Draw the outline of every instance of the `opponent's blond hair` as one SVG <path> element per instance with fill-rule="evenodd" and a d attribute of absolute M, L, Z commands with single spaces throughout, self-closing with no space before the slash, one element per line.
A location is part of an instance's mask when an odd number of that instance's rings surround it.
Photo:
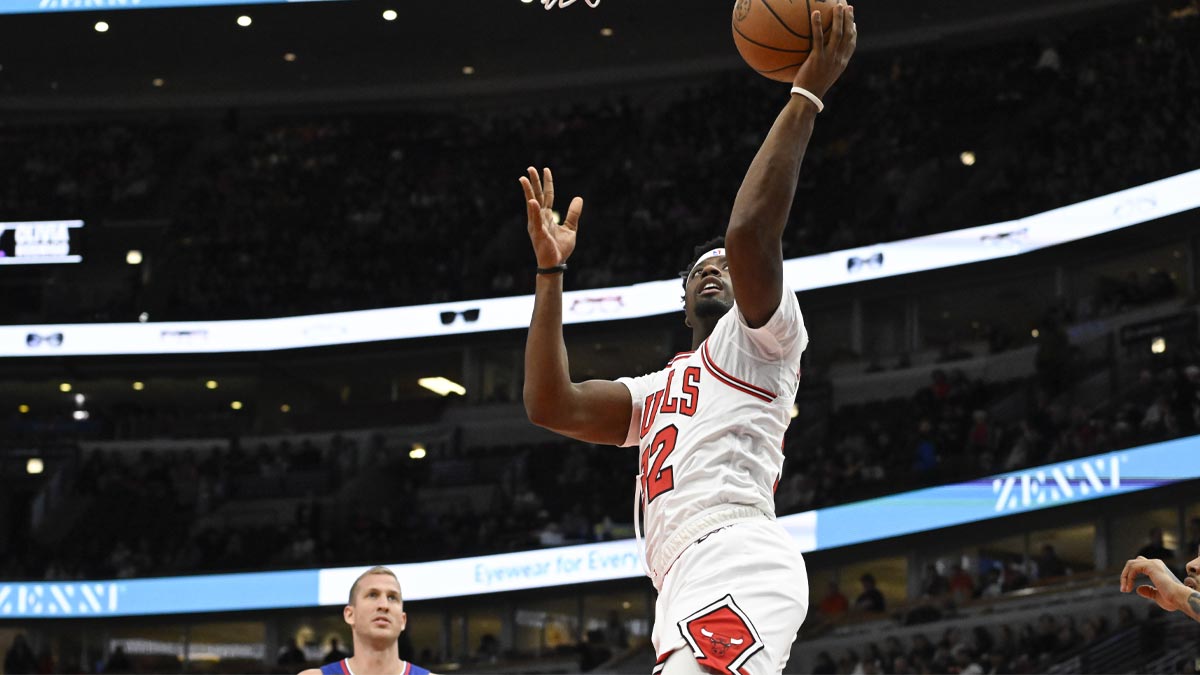
<path fill-rule="evenodd" d="M 360 575 L 353 583 L 350 590 L 348 604 L 354 605 L 357 589 L 360 582 L 366 577 L 376 575 L 386 575 L 390 576 L 399 584 L 398 578 L 394 572 L 387 567 L 383 566 L 375 566 Z M 403 596 L 401 592 L 401 600 L 403 600 Z"/>

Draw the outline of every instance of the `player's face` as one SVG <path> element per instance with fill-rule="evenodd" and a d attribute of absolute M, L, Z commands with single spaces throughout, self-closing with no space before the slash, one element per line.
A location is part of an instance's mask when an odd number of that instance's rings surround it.
<path fill-rule="evenodd" d="M 1200 591 L 1200 550 L 1198 550 L 1196 558 L 1189 562 L 1186 566 L 1187 576 L 1184 581 L 1185 585 L 1194 590 Z"/>
<path fill-rule="evenodd" d="M 351 624 L 353 631 L 363 637 L 395 641 L 405 627 L 406 619 L 399 585 L 395 579 L 388 575 L 371 575 L 361 580 L 353 606 L 348 608 L 347 621 Z"/>
<path fill-rule="evenodd" d="M 701 317 L 719 318 L 729 311 L 734 301 L 733 289 L 726 256 L 716 256 L 707 259 L 695 266 L 689 275 L 686 287 L 685 311 L 690 322 L 694 324 L 693 319 Z"/>

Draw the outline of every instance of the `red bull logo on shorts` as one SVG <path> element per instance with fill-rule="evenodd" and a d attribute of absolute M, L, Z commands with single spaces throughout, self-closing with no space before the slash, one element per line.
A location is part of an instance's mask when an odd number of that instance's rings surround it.
<path fill-rule="evenodd" d="M 747 675 L 742 668 L 749 659 L 764 648 L 762 640 L 744 612 L 737 605 L 730 594 L 686 618 L 678 624 L 682 635 L 691 648 L 695 657 L 700 664 L 733 675 Z"/>

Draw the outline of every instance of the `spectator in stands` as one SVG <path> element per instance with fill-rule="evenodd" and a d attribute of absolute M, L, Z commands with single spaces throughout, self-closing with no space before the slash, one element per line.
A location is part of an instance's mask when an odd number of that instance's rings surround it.
<path fill-rule="evenodd" d="M 830 581 L 827 588 L 827 592 L 819 604 L 819 610 L 824 617 L 828 619 L 836 618 L 844 614 L 849 608 L 849 602 L 845 595 L 840 592 L 839 584 L 835 581 Z"/>
<path fill-rule="evenodd" d="M 1174 550 L 1167 548 L 1164 544 L 1164 535 L 1162 529 L 1158 527 L 1153 527 L 1149 532 L 1149 542 L 1138 551 L 1137 555 L 1148 559 L 1169 560 L 1173 560 L 1175 556 Z"/>
<path fill-rule="evenodd" d="M 917 601 L 915 605 L 905 614 L 903 621 L 904 625 L 913 625 L 936 622 L 943 618 L 943 614 L 936 604 L 933 598 L 928 595 L 922 595 Z"/>
<path fill-rule="evenodd" d="M 936 647 L 924 634 L 918 633 L 912 637 L 912 647 L 909 654 L 909 658 L 914 664 L 927 663 L 932 660 L 936 651 Z"/>
<path fill-rule="evenodd" d="M 863 591 L 854 602 L 854 610 L 861 612 L 867 612 L 880 613 L 886 611 L 886 602 L 884 596 L 876 587 L 876 581 L 872 574 L 868 573 L 861 576 L 860 581 Z"/>
<path fill-rule="evenodd" d="M 104 667 L 104 674 L 118 674 L 134 672 L 133 664 L 128 657 L 123 645 L 119 645 L 110 656 Z"/>
<path fill-rule="evenodd" d="M 1003 586 L 1002 565 L 996 562 L 996 566 L 989 569 L 980 589 L 980 597 L 985 598 L 992 598 L 1000 596 L 1004 591 Z"/>
<path fill-rule="evenodd" d="M 4 671 L 6 675 L 11 674 L 30 675 L 36 672 L 37 663 L 34 653 L 29 646 L 26 636 L 22 633 L 16 635 L 6 655 L 4 662 Z"/>
<path fill-rule="evenodd" d="M 1057 651 L 1059 647 L 1058 627 L 1056 619 L 1051 614 L 1042 614 L 1038 619 L 1036 636 L 1034 639 L 1034 647 L 1037 653 L 1053 653 Z"/>
<path fill-rule="evenodd" d="M 833 660 L 830 654 L 825 651 L 821 651 L 817 656 L 814 663 L 812 673 L 815 675 L 835 675 L 839 672 L 837 665 Z"/>
<path fill-rule="evenodd" d="M 1051 397 L 1057 396 L 1064 388 L 1068 379 L 1071 348 L 1068 336 L 1059 318 L 1051 314 L 1043 323 L 1038 335 L 1038 348 L 1035 361 L 1040 386 Z"/>
<path fill-rule="evenodd" d="M 606 639 L 609 645 L 623 650 L 629 646 L 629 632 L 626 627 L 625 622 L 621 620 L 617 610 L 612 610 L 609 615 L 605 630 Z"/>
<path fill-rule="evenodd" d="M 277 664 L 282 667 L 286 667 L 290 669 L 302 668 L 306 664 L 307 660 L 305 655 L 298 645 L 295 638 L 291 638 L 281 650 L 277 660 Z"/>
<path fill-rule="evenodd" d="M 933 598 L 940 597 L 949 591 L 949 584 L 946 578 L 939 572 L 935 563 L 928 563 L 925 568 L 921 582 L 921 586 L 920 591 L 922 595 Z"/>
<path fill-rule="evenodd" d="M 1136 618 L 1132 609 L 1127 606 L 1122 606 L 1118 608 L 1118 616 L 1116 626 L 1119 629 L 1123 629 L 1133 627 L 1137 622 Z"/>
<path fill-rule="evenodd" d="M 961 643 L 954 646 L 951 651 L 953 662 L 950 672 L 954 672 L 960 675 L 981 675 L 985 672 L 982 667 L 977 661 L 974 655 L 966 645 Z"/>
<path fill-rule="evenodd" d="M 1186 551 L 1191 552 L 1200 551 L 1200 517 L 1194 517 L 1189 520 L 1188 529 L 1188 534 L 1186 547 Z"/>
<path fill-rule="evenodd" d="M 1047 579 L 1065 576 L 1068 572 L 1066 565 L 1058 556 L 1052 544 L 1044 543 L 1040 555 L 1035 558 L 1038 579 Z"/>
<path fill-rule="evenodd" d="M 956 562 L 952 566 L 952 570 L 948 582 L 950 592 L 956 602 L 961 603 L 973 598 L 975 594 L 975 584 L 970 574 L 964 570 L 961 564 Z"/>
<path fill-rule="evenodd" d="M 336 637 L 331 637 L 329 641 L 329 650 L 324 656 L 322 662 L 325 663 L 329 663 L 336 662 L 348 657 L 350 655 L 340 648 L 340 640 Z"/>
<path fill-rule="evenodd" d="M 476 658 L 477 662 L 489 664 L 496 664 L 499 660 L 501 651 L 499 642 L 494 635 L 489 633 L 482 636 L 476 654 Z"/>
<path fill-rule="evenodd" d="M 913 472 L 924 481 L 933 479 L 939 461 L 938 449 L 934 437 L 932 423 L 927 419 L 921 419 L 918 426 L 914 450 Z"/>

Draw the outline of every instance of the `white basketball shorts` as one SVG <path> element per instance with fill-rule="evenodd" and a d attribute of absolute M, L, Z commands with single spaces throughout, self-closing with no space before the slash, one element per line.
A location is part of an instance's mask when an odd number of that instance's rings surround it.
<path fill-rule="evenodd" d="M 683 648 L 691 652 L 698 663 L 717 673 L 736 675 L 773 675 L 781 672 L 787 662 L 793 642 L 809 608 L 809 587 L 805 565 L 798 544 L 778 522 L 765 519 L 742 522 L 714 531 L 683 551 L 666 576 L 656 606 L 652 640 L 658 660 L 653 672 L 657 675 L 672 652 Z"/>

